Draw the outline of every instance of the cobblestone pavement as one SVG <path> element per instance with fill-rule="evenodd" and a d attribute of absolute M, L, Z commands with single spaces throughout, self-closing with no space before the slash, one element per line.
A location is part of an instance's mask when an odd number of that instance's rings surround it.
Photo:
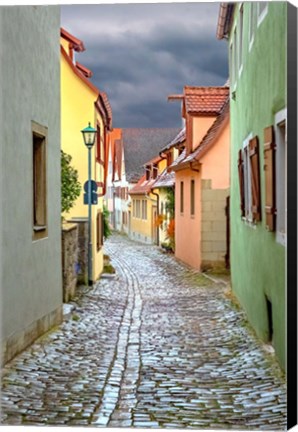
<path fill-rule="evenodd" d="M 76 300 L 76 306 L 71 318 L 39 340 L 7 365 L 2 372 L 2 425 L 69 425 L 112 427 L 243 429 L 286 430 L 286 390 L 284 377 L 273 357 L 266 352 L 246 323 L 244 314 L 232 304 L 223 287 L 186 268 L 170 255 L 161 253 L 156 247 L 131 242 L 125 236 L 115 235 L 106 243 L 105 249 L 118 273 L 114 279 L 103 279 Z"/>

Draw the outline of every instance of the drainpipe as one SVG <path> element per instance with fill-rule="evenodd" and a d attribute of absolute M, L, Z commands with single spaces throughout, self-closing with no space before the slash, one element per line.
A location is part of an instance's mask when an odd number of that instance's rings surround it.
<path fill-rule="evenodd" d="M 157 218 L 159 215 L 159 195 L 151 190 L 151 193 L 157 197 Z M 160 245 L 159 242 L 159 227 L 157 227 L 157 243 L 158 247 Z"/>

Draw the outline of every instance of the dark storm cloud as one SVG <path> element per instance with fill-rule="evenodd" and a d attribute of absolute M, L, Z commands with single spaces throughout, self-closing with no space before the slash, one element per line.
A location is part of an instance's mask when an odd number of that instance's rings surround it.
<path fill-rule="evenodd" d="M 227 78 L 227 47 L 226 42 L 215 40 L 219 3 L 188 3 L 181 4 L 174 3 L 170 4 L 149 4 L 66 6 L 62 7 L 62 26 L 79 38 L 83 40 L 87 50 L 77 55 L 76 59 L 94 71 L 92 81 L 102 90 L 107 92 L 112 106 L 115 127 L 175 127 L 181 124 L 180 108 L 179 103 L 171 104 L 167 102 L 167 95 L 175 93 L 182 93 L 184 85 L 223 85 Z"/>

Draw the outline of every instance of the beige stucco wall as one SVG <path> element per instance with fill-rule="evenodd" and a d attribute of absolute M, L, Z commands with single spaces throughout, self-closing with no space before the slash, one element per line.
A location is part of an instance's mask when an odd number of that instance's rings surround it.
<path fill-rule="evenodd" d="M 200 269 L 201 257 L 201 249 L 200 245 L 201 237 L 201 225 L 200 221 L 201 215 L 201 198 L 200 175 L 198 172 L 189 170 L 176 171 L 175 203 L 175 244 L 176 242 L 175 256 L 182 261 L 195 268 L 196 269 Z M 195 189 L 195 216 L 190 216 L 190 183 L 193 178 L 196 184 Z M 182 215 L 180 212 L 180 182 L 184 181 L 184 211 Z"/>
<path fill-rule="evenodd" d="M 212 179 L 212 189 L 225 189 L 229 187 L 230 183 L 230 128 L 229 117 L 228 115 L 221 131 L 218 135 L 216 140 L 212 146 L 204 156 L 200 159 L 202 170 L 202 179 Z"/>
<path fill-rule="evenodd" d="M 196 116 L 192 117 L 193 138 L 193 149 L 195 149 L 201 141 L 213 123 L 215 119 L 215 117 L 194 117 Z"/>
<path fill-rule="evenodd" d="M 3 115 L 0 120 L 0 141 L 2 149 L 1 183 L 3 196 L 1 209 L 2 217 L 2 239 L 1 246 L 3 270 L 1 277 L 1 338 L 3 361 L 8 360 L 51 326 L 60 322 L 62 318 L 61 220 L 60 200 L 60 66 L 59 47 L 60 25 L 60 8 L 56 6 L 15 6 L 0 8 L 1 26 L 1 53 L 0 66 L 5 80 L 1 86 L 1 106 Z M 48 128 L 47 153 L 47 217 L 48 235 L 44 238 L 33 242 L 33 150 L 31 120 Z"/>

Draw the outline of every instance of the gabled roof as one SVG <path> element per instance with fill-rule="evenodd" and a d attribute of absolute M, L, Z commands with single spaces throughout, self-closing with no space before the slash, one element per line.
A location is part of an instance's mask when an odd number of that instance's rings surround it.
<path fill-rule="evenodd" d="M 174 139 L 169 142 L 164 148 L 162 148 L 161 152 L 165 152 L 165 151 L 170 149 L 173 147 L 177 146 L 185 141 L 186 137 L 186 130 L 184 126 L 179 132 L 174 138 Z"/>
<path fill-rule="evenodd" d="M 153 183 L 154 185 L 155 180 L 153 179 L 146 180 L 146 176 L 144 174 L 139 180 L 135 186 L 133 188 L 129 190 L 129 194 L 134 195 L 146 194 L 150 193 Z"/>
<path fill-rule="evenodd" d="M 186 149 L 181 154 L 172 164 L 170 168 L 174 170 L 181 169 L 185 167 L 190 163 L 198 162 L 207 151 L 212 147 L 216 140 L 222 129 L 226 124 L 228 120 L 229 116 L 229 97 L 227 97 L 221 108 L 220 113 L 212 124 L 203 138 L 195 150 L 190 154 L 186 158 Z"/>
<path fill-rule="evenodd" d="M 213 86 L 205 87 L 185 86 L 182 95 L 172 95 L 168 96 L 168 100 L 182 100 L 183 104 L 182 114 L 184 118 L 187 113 L 197 115 L 215 115 L 219 114 L 221 107 L 229 93 L 229 88 L 228 84 L 223 86 Z"/>
<path fill-rule="evenodd" d="M 159 154 L 160 150 L 176 136 L 180 129 L 178 128 L 123 128 L 122 132 L 124 152 L 126 177 L 127 181 L 131 183 L 138 181 L 144 172 L 143 166 L 149 161 L 154 158 Z"/>
<path fill-rule="evenodd" d="M 222 128 L 226 123 L 229 113 L 229 98 L 222 108 L 221 112 L 214 122 L 208 130 L 206 134 L 203 138 L 196 150 L 185 159 L 185 162 L 197 160 L 198 162 L 202 156 L 211 148 L 214 143 L 216 138 L 219 134 Z"/>
<path fill-rule="evenodd" d="M 217 27 L 217 31 L 216 35 L 217 39 L 221 39 L 226 38 L 228 34 L 230 29 L 232 18 L 235 3 L 226 3 L 222 2 L 221 4 L 220 2 L 220 7 L 218 20 Z"/>
<path fill-rule="evenodd" d="M 74 36 L 68 32 L 63 28 L 62 29 L 61 27 L 60 32 L 61 37 L 71 43 L 73 49 L 78 52 L 81 52 L 85 50 L 85 47 L 82 41 Z"/>
<path fill-rule="evenodd" d="M 175 173 L 173 172 L 168 172 L 166 168 L 157 178 L 155 182 L 152 186 L 152 188 L 172 187 L 174 186 L 175 182 Z"/>
<path fill-rule="evenodd" d="M 62 45 L 61 44 L 60 48 L 62 56 L 63 56 L 75 74 L 98 96 L 100 92 L 98 88 L 86 77 L 86 75 L 81 72 L 73 63 L 71 59 Z"/>

